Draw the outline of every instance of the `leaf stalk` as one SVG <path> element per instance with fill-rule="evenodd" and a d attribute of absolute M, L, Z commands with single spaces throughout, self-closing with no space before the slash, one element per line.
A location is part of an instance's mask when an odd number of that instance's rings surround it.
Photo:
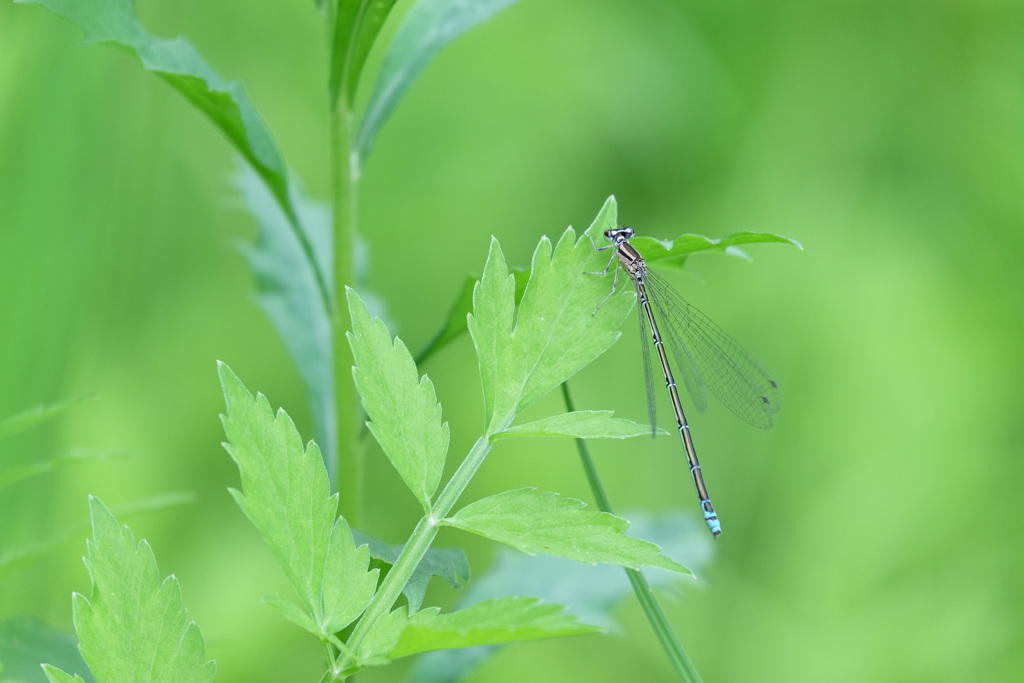
<path fill-rule="evenodd" d="M 624 568 L 639 602 L 669 659 L 681 679 L 687 683 L 700 683 L 701 679 L 694 666 L 686 654 L 679 640 L 643 574 L 637 570 Z M 584 471 L 598 507 L 604 512 L 613 513 L 610 502 L 604 489 L 585 440 L 576 438 L 576 443 Z M 561 387 L 562 394 L 567 410 L 571 412 L 576 411 L 570 395 L 567 382 L 562 382 Z"/>

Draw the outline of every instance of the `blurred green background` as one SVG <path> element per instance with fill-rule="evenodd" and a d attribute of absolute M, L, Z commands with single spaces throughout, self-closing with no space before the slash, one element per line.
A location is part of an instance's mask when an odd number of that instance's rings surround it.
<path fill-rule="evenodd" d="M 422 76 L 382 132 L 364 175 L 358 216 L 369 249 L 367 286 L 385 299 L 391 328 L 416 350 L 437 331 L 465 275 L 480 272 L 491 234 L 499 238 L 511 264 L 526 265 L 539 236 L 587 226 L 609 193 L 618 198 L 621 221 L 657 238 L 692 232 L 717 237 L 738 229 L 772 231 L 800 239 L 806 252 L 775 244 L 749 247 L 752 263 L 720 254 L 694 257 L 687 275 L 671 277 L 682 293 L 754 352 L 779 380 L 786 404 L 771 432 L 749 429 L 716 403 L 690 420 L 724 530 L 711 566 L 666 609 L 706 681 L 1016 681 L 1024 677 L 1024 267 L 1024 3 L 1006 2 L 640 2 L 523 0 L 450 45 Z M 3 443 L 4 463 L 28 462 L 86 448 L 126 449 L 133 457 L 84 466 L 2 490 L 0 548 L 15 548 L 87 518 L 87 493 L 113 506 L 170 491 L 195 491 L 197 504 L 124 519 L 153 545 L 163 573 L 175 573 L 224 681 L 313 681 L 320 675 L 321 648 L 258 600 L 288 587 L 262 542 L 228 496 L 238 474 L 222 448 L 217 358 L 312 432 L 304 388 L 280 341 L 254 301 L 249 273 L 233 243 L 255 232 L 229 181 L 237 163 L 226 142 L 178 95 L 117 50 L 80 45 L 81 31 L 40 7 L 0 3 L 0 417 L 45 402 L 95 392 L 99 397 L 38 431 Z M 310 193 L 326 197 L 328 152 L 323 34 L 312 2 L 140 2 L 140 16 L 158 36 L 186 35 L 222 75 L 242 81 Z M 625 627 L 614 635 L 506 647 L 470 680 L 674 680 L 639 608 L 631 601 L 616 613 Z M 616 509 L 697 510 L 678 442 L 666 439 L 595 443 L 595 454 Z M 0 617 L 28 612 L 69 630 L 71 590 L 88 592 L 83 531 L 51 552 L 0 574 Z M 528 484 L 591 500 L 570 440 L 500 443 L 468 492 L 474 497 Z M 635 324 L 627 322 L 622 341 L 572 383 L 578 406 L 646 419 Z M 426 364 L 452 429 L 452 459 L 461 458 L 483 427 L 479 385 L 471 344 L 465 337 Z M 377 450 L 369 460 L 370 532 L 397 544 L 417 520 L 416 504 Z M 456 532 L 443 532 L 440 545 L 466 545 L 475 574 L 485 572 L 496 548 Z M 364 675 L 367 681 L 399 680 L 407 663 Z M 561 409 L 549 398 L 537 414 Z"/>

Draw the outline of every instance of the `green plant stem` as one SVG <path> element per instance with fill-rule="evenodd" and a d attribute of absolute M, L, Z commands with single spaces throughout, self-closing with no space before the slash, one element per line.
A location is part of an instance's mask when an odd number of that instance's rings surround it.
<path fill-rule="evenodd" d="M 334 375 L 334 392 L 338 434 L 337 453 L 325 454 L 335 489 L 340 493 L 341 512 L 351 525 L 358 528 L 362 521 L 362 502 L 363 452 L 358 443 L 358 402 L 352 375 L 353 358 L 347 337 L 350 327 L 350 319 L 344 308 L 346 286 L 355 286 L 354 245 L 355 241 L 357 180 L 351 160 L 354 128 L 354 114 L 340 98 L 331 111 L 331 149 L 333 232 L 334 293 L 331 314 Z M 329 466 L 332 458 L 335 467 Z"/>
<path fill-rule="evenodd" d="M 433 505 L 430 513 L 422 518 L 414 530 L 402 551 L 371 601 L 348 642 L 350 652 L 358 653 L 361 644 L 377 622 L 388 613 L 436 536 L 442 520 L 452 509 L 490 450 L 491 444 L 486 437 L 480 436 Z"/>
<path fill-rule="evenodd" d="M 625 569 L 634 591 L 651 625 L 680 678 L 688 683 L 700 683 L 701 679 L 692 663 L 689 659 L 643 574 L 639 570 Z M 598 507 L 604 512 L 613 513 L 612 508 L 584 439 L 575 439 L 583 467 Z M 567 383 L 563 382 L 561 386 L 564 402 L 569 413 L 575 411 Z"/>

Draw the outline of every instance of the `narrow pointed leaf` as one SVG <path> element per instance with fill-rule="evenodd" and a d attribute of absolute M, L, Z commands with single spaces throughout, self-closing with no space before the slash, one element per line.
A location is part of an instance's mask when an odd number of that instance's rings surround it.
<path fill-rule="evenodd" d="M 466 278 L 454 302 L 450 308 L 446 319 L 434 337 L 420 350 L 415 359 L 417 366 L 421 365 L 435 353 L 461 335 L 466 329 L 467 316 L 471 313 L 472 309 L 473 292 L 478 279 L 471 276 Z"/>
<path fill-rule="evenodd" d="M 369 556 L 367 548 L 356 548 L 347 524 L 336 518 L 338 498 L 330 493 L 326 472 L 315 441 L 304 449 L 295 425 L 282 409 L 275 415 L 263 394 L 253 397 L 225 364 L 219 364 L 219 372 L 227 406 L 227 414 L 221 417 L 229 442 L 224 446 L 239 467 L 243 491 L 231 490 L 239 505 L 263 536 L 276 559 L 285 572 L 310 618 L 324 637 L 350 623 L 368 604 L 376 585 L 377 571 L 367 571 Z"/>
<path fill-rule="evenodd" d="M 331 68 L 331 86 L 332 103 L 340 94 L 345 96 L 347 105 L 351 107 L 354 101 L 360 79 L 367 57 L 389 14 L 396 0 L 367 0 L 360 2 L 353 0 L 341 0 L 339 4 L 339 14 L 332 53 Z M 357 5 L 359 10 L 354 16 L 348 16 L 351 12 L 350 5 Z M 344 94 L 340 91 L 344 85 Z"/>
<path fill-rule="evenodd" d="M 660 267 L 682 269 L 689 255 L 705 251 L 719 251 L 748 258 L 742 250 L 738 249 L 739 245 L 762 243 L 785 243 L 803 249 L 801 243 L 794 239 L 771 233 L 744 231 L 738 231 L 716 239 L 700 235 L 684 234 L 672 240 L 662 240 L 641 235 L 633 238 L 629 241 L 643 256 L 646 262 Z"/>
<path fill-rule="evenodd" d="M 68 455 L 60 456 L 45 461 L 13 467 L 0 471 L 0 489 L 10 486 L 20 481 L 53 472 L 66 467 L 85 462 L 120 457 L 125 457 L 129 454 L 125 451 L 101 450 L 94 451 L 77 451 Z"/>
<path fill-rule="evenodd" d="M 443 578 L 454 588 L 460 588 L 469 579 L 470 569 L 467 557 L 461 548 L 440 548 L 430 547 L 413 572 L 401 593 L 407 597 L 410 608 L 413 612 L 419 611 L 429 582 L 435 576 Z M 388 565 L 394 565 L 405 545 L 390 545 L 365 533 L 353 531 L 357 543 L 368 545 L 371 558 Z"/>
<path fill-rule="evenodd" d="M 614 418 L 612 411 L 578 411 L 553 416 L 529 423 L 512 427 L 493 435 L 490 441 L 519 436 L 556 436 L 582 438 L 615 438 L 622 439 L 640 436 L 649 436 L 652 430 L 649 425 L 640 424 L 626 419 Z M 658 429 L 657 433 L 668 434 L 664 430 Z"/>
<path fill-rule="evenodd" d="M 547 604 L 535 598 L 508 597 L 483 601 L 467 608 L 442 615 L 436 607 L 421 611 L 411 617 L 396 647 L 389 654 L 389 658 L 394 659 L 433 650 L 451 649 L 602 632 L 601 628 L 580 623 L 574 615 L 565 613 L 565 607 L 557 604 Z"/>
<path fill-rule="evenodd" d="M 82 655 L 98 681 L 173 681 L 184 683 L 213 681 L 216 664 L 206 657 L 203 639 L 195 622 L 190 621 L 182 604 L 179 584 L 173 576 L 160 580 L 156 562 L 147 541 L 137 542 L 128 527 L 120 525 L 98 498 L 90 497 L 90 510 L 93 522 L 93 533 L 88 545 L 86 562 L 93 584 L 92 599 L 77 594 L 73 595 L 74 621 Z"/>
<path fill-rule="evenodd" d="M 442 48 L 464 32 L 481 23 L 509 5 L 516 0 L 418 0 L 404 17 L 386 54 L 367 108 L 364 115 L 354 144 L 358 168 L 363 167 L 379 130 L 417 77 Z"/>
<path fill-rule="evenodd" d="M 330 70 L 328 78 L 328 83 L 331 106 L 335 106 L 342 89 L 342 84 L 346 74 L 346 67 L 351 62 L 350 52 L 356 30 L 356 25 L 362 0 L 336 0 L 337 5 L 334 20 L 334 24 L 331 28 L 332 36 L 331 43 Z"/>
<path fill-rule="evenodd" d="M 610 347 L 619 336 L 617 329 L 634 304 L 635 296 L 626 291 L 605 301 L 609 291 L 606 279 L 590 273 L 600 269 L 607 260 L 603 252 L 597 252 L 587 235 L 597 232 L 615 224 L 616 207 L 614 198 L 609 198 L 598 217 L 584 236 L 577 240 L 572 228 L 567 229 L 554 247 L 546 237 L 542 239 L 533 256 L 530 277 L 516 319 L 515 329 L 508 338 L 502 339 L 503 330 L 495 330 L 494 339 L 484 338 L 498 350 L 496 361 L 489 347 L 482 350 L 475 334 L 486 397 L 489 373 L 494 377 L 494 409 L 488 424 L 489 434 L 504 430 L 517 413 L 556 387 L 581 369 Z M 480 300 L 493 307 L 498 296 L 503 296 L 505 307 L 512 306 L 511 297 L 506 291 Z M 495 264 L 495 276 L 500 277 L 505 272 L 502 264 Z"/>
<path fill-rule="evenodd" d="M 31 429 L 48 421 L 80 405 L 94 397 L 92 395 L 73 398 L 47 405 L 42 405 L 23 411 L 0 420 L 0 438 L 8 437 Z"/>
<path fill-rule="evenodd" d="M 630 522 L 611 514 L 586 508 L 585 503 L 553 493 L 542 493 L 530 487 L 506 492 L 471 503 L 443 523 L 499 541 L 529 554 L 541 553 L 559 556 L 591 564 L 606 563 L 636 569 L 642 566 L 655 566 L 683 573 L 690 573 L 686 568 L 660 553 L 655 544 L 624 535 Z"/>
<path fill-rule="evenodd" d="M 83 29 L 87 43 L 108 43 L 122 48 L 137 58 L 144 68 L 158 76 L 174 88 L 203 113 L 225 136 L 231 144 L 254 168 L 292 223 L 308 259 L 314 261 L 312 248 L 298 223 L 298 214 L 289 197 L 289 180 L 285 162 L 268 128 L 261 118 L 239 82 L 225 80 L 210 67 L 191 43 L 181 37 L 171 40 L 156 37 L 143 26 L 137 15 L 134 0 L 15 0 L 40 4 L 73 22 Z M 319 293 L 325 308 L 330 296 L 323 272 L 318 274 Z"/>
<path fill-rule="evenodd" d="M 356 363 L 352 373 L 365 410 L 370 419 L 368 426 L 386 455 L 425 510 L 429 510 L 432 497 L 440 481 L 449 442 L 449 426 L 441 421 L 441 408 L 437 401 L 432 383 L 427 376 L 420 377 L 412 357 L 400 339 L 392 339 L 384 323 L 371 317 L 364 304 L 354 290 L 346 289 L 352 322 L 349 340 Z"/>

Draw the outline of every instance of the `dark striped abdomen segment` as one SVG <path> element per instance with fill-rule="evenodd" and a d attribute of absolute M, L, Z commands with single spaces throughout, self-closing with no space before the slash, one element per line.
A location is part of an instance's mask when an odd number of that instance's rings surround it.
<path fill-rule="evenodd" d="M 635 271 L 630 271 L 637 288 L 639 302 L 647 319 L 669 393 L 678 428 L 686 453 L 691 474 L 697 491 L 704 516 L 709 528 L 716 537 L 721 533 L 721 526 L 708 494 L 687 422 L 682 408 L 676 384 L 668 360 L 663 341 L 650 304 L 647 290 L 643 280 L 643 264 L 642 259 Z"/>

